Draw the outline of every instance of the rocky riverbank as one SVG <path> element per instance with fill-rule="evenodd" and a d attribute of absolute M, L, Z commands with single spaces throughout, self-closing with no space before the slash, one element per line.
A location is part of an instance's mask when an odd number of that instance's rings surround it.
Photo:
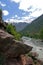
<path fill-rule="evenodd" d="M 34 55 L 31 55 L 32 53 L 29 55 L 26 54 L 29 53 L 32 50 L 32 47 L 22 43 L 21 41 L 18 41 L 14 39 L 14 37 L 8 33 L 1 29 L 0 29 L 0 61 L 1 61 L 0 65 L 41 65 L 41 62 L 38 61 L 37 59 L 34 59 L 36 56 L 35 55 L 38 55 L 36 53 L 33 53 Z M 33 57 L 35 57 L 33 58 Z M 35 63 L 35 62 L 37 62 Z M 30 55 L 31 55 L 31 56 Z"/>
<path fill-rule="evenodd" d="M 34 52 L 30 53 L 30 51 L 31 51 L 33 47 L 27 45 L 20 41 L 15 40 L 13 36 L 5 31 L 4 29 L 4 25 L 3 27 L 4 23 L 3 25 L 1 23 L 0 26 L 1 24 L 0 31 L 0 65 L 42 65 L 42 62 L 36 59 L 37 53 L 32 53 Z"/>

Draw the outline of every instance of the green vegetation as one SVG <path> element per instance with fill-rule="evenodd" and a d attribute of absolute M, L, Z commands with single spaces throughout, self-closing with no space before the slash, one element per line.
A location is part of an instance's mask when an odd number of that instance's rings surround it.
<path fill-rule="evenodd" d="M 40 33 L 32 33 L 24 32 L 26 33 L 21 33 L 22 36 L 24 36 L 37 39 L 41 39 L 43 42 L 43 29 L 42 29 L 38 32 Z"/>
<path fill-rule="evenodd" d="M 40 31 L 43 27 L 43 15 L 39 17 L 26 26 L 21 32 L 25 34 L 26 32 L 27 34 L 27 32 L 32 34 L 33 33 L 39 33 Z"/>
<path fill-rule="evenodd" d="M 41 16 L 36 19 L 37 20 L 32 21 L 32 23 L 28 24 L 21 32 L 22 36 L 25 36 L 33 38 L 39 39 L 43 40 L 43 15 L 41 15 Z"/>
<path fill-rule="evenodd" d="M 2 10 L 0 8 L 0 22 L 2 19 Z"/>
<path fill-rule="evenodd" d="M 43 40 L 43 30 L 42 28 L 39 34 L 39 38 Z"/>
<path fill-rule="evenodd" d="M 13 35 L 16 40 L 20 40 L 21 36 L 21 34 L 17 32 L 15 26 L 11 25 L 13 24 L 8 24 L 6 28 L 6 31 L 11 34 Z"/>

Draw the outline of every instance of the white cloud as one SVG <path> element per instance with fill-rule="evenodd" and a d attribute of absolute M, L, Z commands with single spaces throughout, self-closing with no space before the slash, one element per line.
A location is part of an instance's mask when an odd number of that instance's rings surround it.
<path fill-rule="evenodd" d="M 3 7 L 5 7 L 7 5 L 5 4 L 0 1 L 0 5 Z"/>
<path fill-rule="evenodd" d="M 29 12 L 31 11 L 32 13 L 30 15 L 38 17 L 39 16 L 42 14 L 43 14 L 43 0 L 10 0 L 17 3 L 19 2 L 19 9 Z M 31 8 L 30 9 L 30 7 L 31 7 Z"/>
<path fill-rule="evenodd" d="M 8 20 L 5 21 L 9 22 L 7 21 L 14 22 L 26 22 L 30 23 L 34 18 L 35 16 L 36 18 L 42 14 L 43 14 L 43 0 L 11 0 L 9 1 L 19 3 L 19 9 L 20 9 L 24 11 L 30 12 L 31 11 L 33 13 L 29 13 L 31 14 L 27 16 L 27 15 L 23 17 L 22 16 L 20 20 L 20 16 L 19 18 L 16 14 L 15 16 Z M 24 12 L 24 14 L 25 14 L 25 13 Z M 33 18 L 32 19 L 32 17 L 33 17 Z M 15 18 L 16 18 L 16 19 L 15 20 Z"/>
<path fill-rule="evenodd" d="M 14 17 L 18 17 L 16 14 Z"/>
<path fill-rule="evenodd" d="M 19 0 L 9 0 L 12 2 L 16 2 L 17 3 L 21 1 Z"/>
<path fill-rule="evenodd" d="M 6 22 L 11 23 L 15 22 L 16 23 L 21 22 L 25 22 L 30 23 L 31 21 L 29 16 L 24 16 L 26 17 L 21 17 L 21 20 L 19 16 L 16 20 L 14 17 L 10 17 L 12 18 L 6 20 Z M 19 19 L 18 20 L 18 18 L 19 18 Z"/>
<path fill-rule="evenodd" d="M 5 21 L 9 23 L 14 23 L 12 22 L 18 23 L 19 22 L 23 22 L 23 20 L 13 19 L 14 18 L 11 19 L 7 20 L 9 19 L 5 20 Z"/>
<path fill-rule="evenodd" d="M 29 18 L 26 20 L 31 19 L 31 16 L 36 17 L 41 16 L 39 15 L 43 14 L 43 0 L 21 0 L 20 2 L 19 9 L 26 11 L 29 11 L 27 12 L 31 11 L 33 13 L 30 13 L 30 18 L 28 17 L 24 17 L 26 18 L 24 19 Z M 30 7 L 31 7 L 31 8 L 30 9 Z"/>
<path fill-rule="evenodd" d="M 14 17 L 10 17 L 14 19 L 16 17 L 12 16 Z"/>
<path fill-rule="evenodd" d="M 30 15 L 36 17 L 40 16 L 43 12 L 41 10 L 39 11 L 35 11 Z"/>
<path fill-rule="evenodd" d="M 30 11 L 27 9 L 31 6 L 35 8 L 41 8 L 43 11 L 43 0 L 20 0 L 20 4 L 19 9 L 25 10 L 26 11 Z"/>
<path fill-rule="evenodd" d="M 11 17 L 11 19 L 20 19 L 20 18 L 16 13 L 16 15 Z"/>
<path fill-rule="evenodd" d="M 9 15 L 9 12 L 7 10 L 3 10 L 3 15 L 5 16 Z"/>

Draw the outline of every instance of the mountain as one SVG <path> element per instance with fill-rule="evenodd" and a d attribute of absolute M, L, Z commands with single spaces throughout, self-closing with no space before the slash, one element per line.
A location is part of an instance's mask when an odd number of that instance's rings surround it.
<path fill-rule="evenodd" d="M 43 15 L 42 15 L 36 19 L 26 26 L 21 32 L 24 33 L 28 32 L 31 33 L 36 33 L 40 31 L 43 27 Z"/>
<path fill-rule="evenodd" d="M 15 25 L 16 29 L 18 32 L 24 29 L 28 24 L 29 23 L 24 22 L 21 22 L 17 23 L 12 23 L 14 27 Z"/>

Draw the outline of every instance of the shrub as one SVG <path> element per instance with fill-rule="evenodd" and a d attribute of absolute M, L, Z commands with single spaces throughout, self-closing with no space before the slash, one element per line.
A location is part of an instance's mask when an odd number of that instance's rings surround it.
<path fill-rule="evenodd" d="M 13 35 L 16 40 L 20 40 L 21 36 L 21 34 L 19 34 L 16 30 L 15 26 L 11 25 L 13 24 L 8 24 L 6 28 L 6 31 L 11 34 Z"/>

